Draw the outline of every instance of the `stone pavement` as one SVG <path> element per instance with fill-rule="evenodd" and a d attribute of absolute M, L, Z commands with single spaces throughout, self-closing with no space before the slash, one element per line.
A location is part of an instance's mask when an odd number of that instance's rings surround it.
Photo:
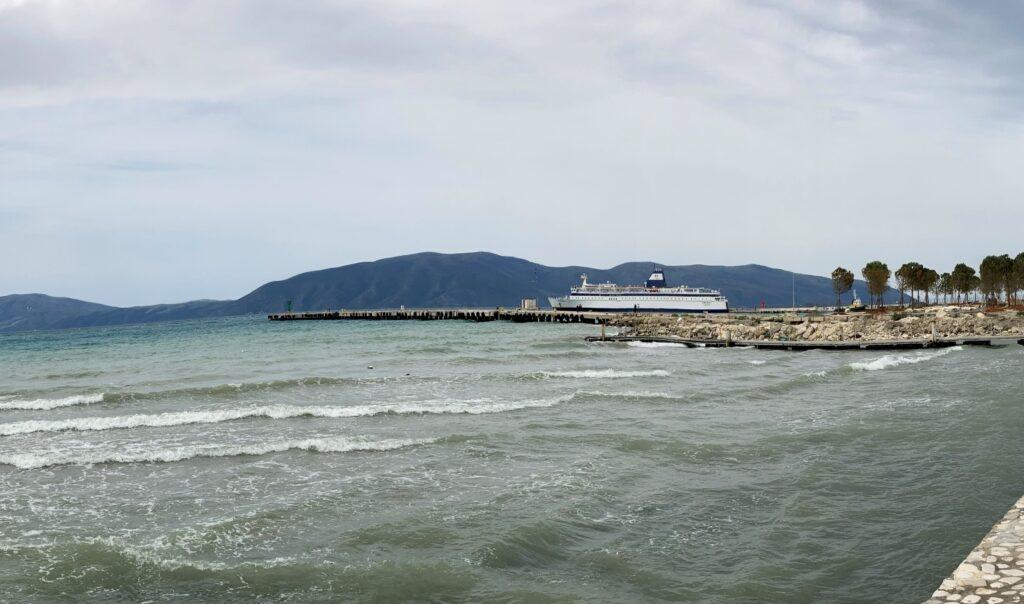
<path fill-rule="evenodd" d="M 925 603 L 932 604 L 955 602 L 965 604 L 1007 604 L 1024 602 L 1024 497 L 1022 497 L 1006 515 L 995 526 L 981 542 L 939 587 Z"/>

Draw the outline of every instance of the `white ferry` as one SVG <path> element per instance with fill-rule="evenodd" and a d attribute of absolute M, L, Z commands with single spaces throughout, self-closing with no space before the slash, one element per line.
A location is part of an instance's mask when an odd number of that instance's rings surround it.
<path fill-rule="evenodd" d="M 567 296 L 548 299 L 554 310 L 582 310 L 620 312 L 663 312 L 667 313 L 700 312 L 719 313 L 728 311 L 728 301 L 719 291 L 705 288 L 693 288 L 684 286 L 672 287 L 668 286 L 662 269 L 656 267 L 644 285 L 628 286 L 620 286 L 610 283 L 592 284 L 587 281 L 587 275 L 581 275 L 581 285 L 572 288 Z"/>

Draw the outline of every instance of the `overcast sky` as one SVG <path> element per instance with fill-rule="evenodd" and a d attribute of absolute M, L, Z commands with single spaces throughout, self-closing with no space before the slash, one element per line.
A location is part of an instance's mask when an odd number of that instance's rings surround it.
<path fill-rule="evenodd" d="M 120 305 L 239 297 L 262 283 L 308 270 L 419 251 L 492 251 L 554 265 L 606 266 L 637 259 L 679 264 L 763 264 L 824 275 L 838 264 L 856 268 L 877 257 L 894 265 L 915 259 L 945 271 L 960 259 L 976 263 L 988 252 L 1024 252 L 1024 4 L 1015 2 L 535 1 L 517 2 L 265 0 L 0 1 L 0 294 L 40 292 Z"/>

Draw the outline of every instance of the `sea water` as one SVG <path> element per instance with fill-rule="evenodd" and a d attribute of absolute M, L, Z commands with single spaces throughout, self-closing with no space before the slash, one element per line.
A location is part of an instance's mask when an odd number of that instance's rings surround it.
<path fill-rule="evenodd" d="M 789 352 L 584 342 L 596 326 L 457 322 L 270 322 L 258 317 L 236 318 L 0 336 L 0 601 L 489 601 L 912 602 L 924 600 L 1023 491 L 1024 346 L 879 352 Z"/>

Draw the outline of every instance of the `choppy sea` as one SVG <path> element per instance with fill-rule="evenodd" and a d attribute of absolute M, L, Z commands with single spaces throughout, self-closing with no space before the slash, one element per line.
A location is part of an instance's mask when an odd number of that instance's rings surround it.
<path fill-rule="evenodd" d="M 741 602 L 920 602 L 926 597 L 1024 491 L 1024 346 L 881 352 L 789 352 L 584 342 L 595 326 L 456 322 L 269 322 L 260 317 L 237 318 L 0 336 L 0 602 L 135 601 Z"/>

